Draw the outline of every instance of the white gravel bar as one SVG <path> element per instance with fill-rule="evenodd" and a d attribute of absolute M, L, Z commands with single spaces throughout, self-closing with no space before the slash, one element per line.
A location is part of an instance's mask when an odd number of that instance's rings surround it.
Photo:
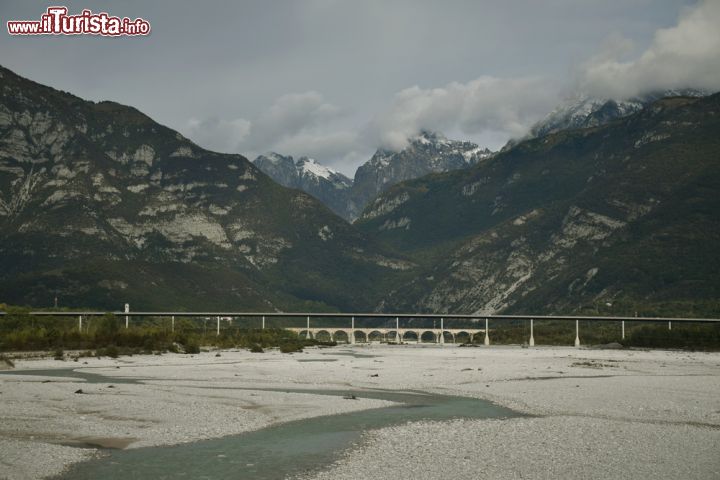
<path fill-rule="evenodd" d="M 720 478 L 720 353 L 591 349 L 498 347 L 462 348 L 451 345 L 356 346 L 309 350 L 291 355 L 270 351 L 261 354 L 239 351 L 210 352 L 192 356 L 173 354 L 73 361 L 17 360 L 15 370 L 71 368 L 112 377 L 101 383 L 86 383 L 77 379 L 23 375 L 0 376 L 0 479 L 40 478 L 55 475 L 69 465 L 98 454 L 96 447 L 130 448 L 181 443 L 235 434 L 286 421 L 384 406 L 389 402 L 362 398 L 349 402 L 340 396 L 286 392 L 281 389 L 340 390 L 375 388 L 394 390 L 410 389 L 483 398 L 531 416 L 501 420 L 458 420 L 450 422 L 420 422 L 368 431 L 358 445 L 340 455 L 336 463 L 310 476 L 317 479 L 398 478 Z M 140 379 L 138 383 L 122 383 L 127 378 Z"/>

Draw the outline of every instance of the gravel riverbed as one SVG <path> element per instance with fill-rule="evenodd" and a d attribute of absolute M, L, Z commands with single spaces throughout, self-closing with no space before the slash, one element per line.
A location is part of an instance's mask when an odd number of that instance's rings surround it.
<path fill-rule="evenodd" d="M 297 389 L 346 391 L 370 388 L 425 391 L 487 399 L 531 416 L 501 420 L 458 420 L 450 422 L 418 422 L 368 431 L 358 445 L 340 454 L 335 464 L 322 466 L 304 479 L 397 478 L 720 478 L 720 353 L 661 351 L 499 347 L 461 348 L 451 345 L 358 346 L 308 350 L 304 353 L 289 355 L 274 351 L 258 354 L 241 351 L 210 352 L 194 355 L 139 356 L 66 362 L 43 359 L 17 360 L 15 370 L 72 368 L 105 376 L 100 383 L 54 376 L 0 375 L 0 478 L 17 479 L 50 477 L 70 465 L 101 453 L 103 447 L 130 448 L 174 444 L 240 433 L 287 421 L 389 405 L 386 401 L 361 398 L 349 402 L 340 396 L 283 391 Z"/>

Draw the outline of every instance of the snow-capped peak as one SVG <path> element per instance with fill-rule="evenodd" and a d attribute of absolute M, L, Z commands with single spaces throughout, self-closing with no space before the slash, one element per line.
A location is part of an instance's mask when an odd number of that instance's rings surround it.
<path fill-rule="evenodd" d="M 269 160 L 274 163 L 276 163 L 283 160 L 284 157 L 274 152 L 269 152 L 262 155 L 260 156 Z"/>
<path fill-rule="evenodd" d="M 616 118 L 620 118 L 638 112 L 651 102 L 667 96 L 691 96 L 695 97 L 707 95 L 705 91 L 693 89 L 674 89 L 648 93 L 635 97 L 623 99 L 601 98 L 592 97 L 581 93 L 569 98 L 531 128 L 528 138 L 539 137 L 562 130 L 597 126 L 608 122 Z M 513 145 L 516 141 L 510 141 L 507 145 Z"/>
<path fill-rule="evenodd" d="M 334 170 L 316 162 L 315 159 L 307 157 L 302 157 L 296 161 L 296 167 L 301 175 L 306 172 L 320 178 L 330 179 L 331 175 L 332 176 L 338 173 Z"/>
<path fill-rule="evenodd" d="M 466 162 L 470 162 L 476 159 L 482 159 L 489 158 L 493 153 L 487 148 L 483 148 L 478 146 L 476 147 L 462 152 L 463 157 L 464 157 Z"/>

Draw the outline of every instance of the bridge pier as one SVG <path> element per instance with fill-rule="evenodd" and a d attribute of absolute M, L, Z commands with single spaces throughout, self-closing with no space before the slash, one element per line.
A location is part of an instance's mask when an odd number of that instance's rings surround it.
<path fill-rule="evenodd" d="M 532 319 L 530 319 L 530 333 L 529 346 L 535 346 L 534 333 L 534 320 Z"/>
<path fill-rule="evenodd" d="M 175 324 L 175 315 L 171 316 L 171 332 L 174 332 Z"/>
<path fill-rule="evenodd" d="M 78 319 L 79 321 L 79 331 L 82 332 L 82 315 L 79 315 Z"/>
<path fill-rule="evenodd" d="M 441 321 L 440 332 L 439 342 L 440 344 L 444 344 L 444 317 L 441 317 Z"/>
<path fill-rule="evenodd" d="M 575 347 L 580 347 L 579 330 L 579 320 L 576 320 L 576 330 Z"/>
<path fill-rule="evenodd" d="M 399 317 L 396 317 L 396 343 L 400 344 L 402 341 L 400 334 L 399 327 Z"/>
<path fill-rule="evenodd" d="M 485 346 L 489 346 L 490 344 L 489 334 L 488 323 L 488 318 L 485 318 L 485 327 L 484 344 Z"/>
<path fill-rule="evenodd" d="M 307 316 L 307 322 L 306 339 L 310 339 L 311 338 L 310 329 L 310 316 Z"/>

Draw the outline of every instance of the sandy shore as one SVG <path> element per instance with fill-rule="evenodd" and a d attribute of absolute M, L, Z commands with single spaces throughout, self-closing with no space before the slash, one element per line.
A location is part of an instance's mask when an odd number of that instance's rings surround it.
<path fill-rule="evenodd" d="M 501 347 L 469 348 L 424 345 L 389 346 L 374 345 L 311 350 L 290 356 L 273 350 L 259 355 L 240 350 L 194 355 L 133 356 L 116 359 L 86 359 L 87 363 L 46 360 L 19 360 L 14 370 L 73 368 L 114 378 L 97 384 L 55 377 L 0 376 L 0 478 L 37 478 L 57 474 L 68 465 L 96 455 L 98 450 L 87 446 L 126 448 L 173 444 L 239 433 L 290 420 L 384 406 L 386 402 L 368 399 L 350 401 L 334 396 L 262 390 L 275 388 L 344 390 L 364 388 L 411 389 L 484 398 L 533 416 L 502 420 L 459 420 L 451 422 L 420 422 L 367 432 L 359 446 L 342 454 L 337 462 L 313 478 L 569 478 L 720 478 L 720 353 Z M 128 379 L 141 379 L 136 383 L 124 383 Z"/>

